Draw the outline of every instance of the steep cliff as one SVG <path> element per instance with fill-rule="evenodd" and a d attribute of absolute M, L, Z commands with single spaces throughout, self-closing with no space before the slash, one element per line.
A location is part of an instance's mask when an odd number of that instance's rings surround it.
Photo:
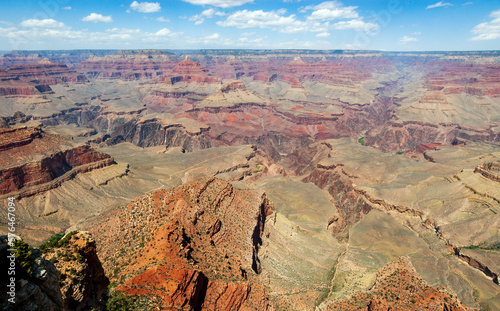
<path fill-rule="evenodd" d="M 21 127 L 19 128 L 8 128 L 0 129 L 0 137 L 2 141 L 0 145 L 0 195 L 5 195 L 11 193 L 11 195 L 27 196 L 56 187 L 65 180 L 70 179 L 80 172 L 85 172 L 113 164 L 114 160 L 109 155 L 98 152 L 86 145 L 73 147 L 62 137 L 45 133 L 38 127 Z"/>
<path fill-rule="evenodd" d="M 41 252 L 37 249 L 33 249 L 17 237 L 18 240 L 9 247 L 7 236 L 3 234 L 0 238 L 0 258 L 1 266 L 6 269 L 2 272 L 1 285 L 4 290 L 0 293 L 1 305 L 1 310 L 10 311 L 22 311 L 26 310 L 41 311 L 56 311 L 63 310 L 63 302 L 58 279 L 58 272 L 54 264 L 43 257 Z M 14 274 L 8 274 L 9 271 L 14 271 Z M 9 251 L 9 249 L 14 249 L 17 251 Z M 8 270 L 7 267 L 12 268 Z"/>
<path fill-rule="evenodd" d="M 106 303 L 109 281 L 105 274 L 101 263 L 96 252 L 96 245 L 94 239 L 86 232 L 75 232 L 68 233 L 57 242 L 53 241 L 54 247 L 48 247 L 44 254 L 44 258 L 53 262 L 59 273 L 63 306 L 64 310 L 86 310 L 94 308 L 102 309 Z"/>

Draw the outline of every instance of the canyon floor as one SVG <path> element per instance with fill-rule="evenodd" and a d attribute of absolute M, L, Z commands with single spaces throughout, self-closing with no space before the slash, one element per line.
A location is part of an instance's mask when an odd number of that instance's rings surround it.
<path fill-rule="evenodd" d="M 28 284 L 34 284 L 39 301 L 52 300 L 51 309 L 105 309 L 106 303 L 119 296 L 137 309 L 190 310 L 500 310 L 500 69 L 498 52 L 402 53 L 335 51 L 120 51 L 77 57 L 57 51 L 13 52 L 0 56 L 0 195 L 2 211 L 6 214 L 9 198 L 16 198 L 16 234 L 31 246 L 43 248 L 44 266 L 53 263 L 65 280 L 49 286 L 38 279 L 28 279 Z M 46 247 L 48 238 L 68 232 L 65 242 Z M 7 222 L 3 219 L 0 234 L 7 234 Z M 46 289 L 51 286 L 60 291 L 59 297 Z"/>

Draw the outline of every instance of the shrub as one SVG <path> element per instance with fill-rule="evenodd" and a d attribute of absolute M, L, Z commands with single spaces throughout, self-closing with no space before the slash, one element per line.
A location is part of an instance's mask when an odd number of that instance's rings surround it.
<path fill-rule="evenodd" d="M 135 301 L 136 303 L 136 298 L 132 296 L 127 296 L 122 293 L 122 292 L 116 291 L 118 292 L 113 292 L 110 296 L 106 305 L 106 311 L 123 311 L 136 310 Z"/>
<path fill-rule="evenodd" d="M 61 239 L 59 241 L 57 246 L 60 247 L 62 247 L 68 245 L 69 241 L 73 235 L 74 235 L 79 232 L 77 231 L 73 231 L 67 234 Z"/>
<path fill-rule="evenodd" d="M 29 277 L 31 277 L 33 273 L 32 261 L 31 257 L 32 253 L 32 248 L 26 243 L 21 240 L 16 240 L 14 243 L 14 249 L 16 249 L 15 256 L 16 260 L 22 271 L 25 274 Z"/>
<path fill-rule="evenodd" d="M 65 235 L 62 233 L 58 233 L 49 238 L 46 242 L 42 243 L 39 247 L 40 251 L 45 252 L 49 249 L 55 247 L 57 247 L 59 240 Z"/>
<path fill-rule="evenodd" d="M 358 139 L 358 143 L 361 143 L 359 144 L 364 145 L 365 137 L 362 137 Z"/>
<path fill-rule="evenodd" d="M 79 231 L 73 231 L 65 235 L 61 233 L 56 234 L 49 238 L 46 242 L 42 243 L 39 247 L 40 251 L 45 252 L 52 248 L 58 247 L 62 247 L 67 245 L 72 236 L 73 236 Z"/>

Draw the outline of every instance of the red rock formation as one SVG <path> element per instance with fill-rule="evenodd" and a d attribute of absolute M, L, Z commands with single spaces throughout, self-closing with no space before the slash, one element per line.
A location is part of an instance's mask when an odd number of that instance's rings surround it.
<path fill-rule="evenodd" d="M 187 58 L 180 62 L 173 68 L 172 73 L 172 77 L 170 77 L 170 83 L 184 82 L 209 83 L 214 83 L 219 82 L 219 78 L 210 75 L 208 70 L 204 68 L 197 62 L 192 61 Z"/>
<path fill-rule="evenodd" d="M 115 289 L 129 294 L 145 296 L 149 298 L 151 308 L 155 306 L 168 309 L 240 310 L 256 309 L 265 311 L 268 307 L 265 291 L 258 278 L 260 270 L 259 249 L 266 219 L 274 209 L 265 195 L 250 191 L 238 190 L 226 182 L 211 178 L 204 178 L 193 183 L 168 190 L 159 191 L 135 200 L 124 209 L 113 211 L 103 216 L 91 226 L 90 230 L 96 238 L 100 253 L 104 259 L 104 268 L 112 280 L 121 284 Z"/>
<path fill-rule="evenodd" d="M 372 289 L 366 292 L 358 293 L 354 294 L 350 299 L 337 301 L 328 304 L 326 310 L 330 311 L 337 310 L 347 311 L 352 310 L 375 311 L 398 310 L 429 310 L 440 311 L 444 310 L 451 311 L 464 311 L 469 310 L 458 301 L 457 301 L 443 288 L 434 288 L 428 285 L 418 274 L 413 267 L 408 257 L 401 257 L 398 261 L 388 263 L 378 272 L 376 282 Z"/>
<path fill-rule="evenodd" d="M 14 148 L 22 146 L 30 143 L 36 138 L 41 138 L 41 134 L 42 132 L 40 127 L 33 127 L 31 128 L 24 127 L 20 128 L 8 128 L 0 129 L 0 138 L 1 136 L 0 145 L 0 151 L 8 150 Z"/>
<path fill-rule="evenodd" d="M 213 73 L 220 78 L 225 79 L 238 79 L 243 76 L 246 76 L 249 72 L 246 67 L 244 63 L 234 57 L 231 57 L 226 60 L 216 60 L 215 62 L 207 64 Z"/>
<path fill-rule="evenodd" d="M 113 160 L 109 155 L 97 152 L 85 145 L 80 147 L 58 152 L 44 158 L 39 162 L 23 164 L 23 165 L 6 168 L 0 170 L 0 195 L 4 195 L 12 192 L 16 192 L 24 188 L 47 183 L 62 177 L 65 173 L 79 172 L 83 172 L 113 164 Z M 43 191 L 48 190 L 41 186 L 38 190 Z"/>
<path fill-rule="evenodd" d="M 0 129 L 0 164 L 0 195 L 4 195 L 9 193 L 18 191 L 26 187 L 48 183 L 57 179 L 63 178 L 66 173 L 75 173 L 85 171 L 112 164 L 113 160 L 109 155 L 97 152 L 86 145 L 74 148 L 63 150 L 59 149 L 63 140 L 58 137 L 54 137 L 50 135 L 44 135 L 40 128 L 9 128 L 5 129 Z"/>
<path fill-rule="evenodd" d="M 44 61 L 42 62 L 32 64 L 18 65 L 13 66 L 5 70 L 0 70 L 0 77 L 1 85 L 7 81 L 20 81 L 28 83 L 47 85 L 52 85 L 64 82 L 86 82 L 87 78 L 83 75 L 77 73 L 75 69 L 69 68 L 63 64 L 58 64 Z"/>
<path fill-rule="evenodd" d="M 440 143 L 433 142 L 435 143 L 426 143 L 420 144 L 415 148 L 415 152 L 420 153 L 425 153 L 426 151 L 433 150 L 437 150 L 440 148 L 438 147 L 444 146 Z"/>
<path fill-rule="evenodd" d="M 26 96 L 52 92 L 50 85 L 66 82 L 84 82 L 88 81 L 86 76 L 78 73 L 72 68 L 68 68 L 66 65 L 53 63 L 45 61 L 20 65 L 14 65 L 6 69 L 0 69 L 0 96 L 18 95 L 22 95 Z"/>
<path fill-rule="evenodd" d="M 17 86 L 0 86 L 0 96 L 19 95 L 34 95 L 39 94 L 39 93 L 35 87 L 31 86 L 26 86 L 21 85 Z"/>
<path fill-rule="evenodd" d="M 433 71 L 427 75 L 426 87 L 430 90 L 443 90 L 446 94 L 465 93 L 475 96 L 493 96 L 500 95 L 500 66 L 496 64 L 464 63 L 450 62 L 442 62 L 440 65 L 440 70 Z"/>

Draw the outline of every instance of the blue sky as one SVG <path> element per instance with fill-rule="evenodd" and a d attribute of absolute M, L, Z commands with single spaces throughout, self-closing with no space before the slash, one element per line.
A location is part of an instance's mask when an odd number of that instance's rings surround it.
<path fill-rule="evenodd" d="M 198 49 L 216 48 L 287 49 L 363 49 L 397 51 L 462 50 L 500 50 L 500 2 L 480 0 L 444 1 L 433 0 L 425 1 L 401 0 L 314 1 L 309 0 L 192 0 L 144 1 L 90 0 L 84 1 L 62 0 L 0 0 L 0 50 L 27 49 Z"/>

